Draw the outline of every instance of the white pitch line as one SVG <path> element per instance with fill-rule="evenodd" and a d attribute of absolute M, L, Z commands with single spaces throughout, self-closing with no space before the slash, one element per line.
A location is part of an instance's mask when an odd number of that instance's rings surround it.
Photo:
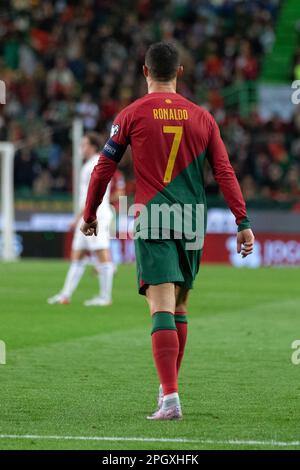
<path fill-rule="evenodd" d="M 169 442 L 186 443 L 184 442 L 192 443 L 198 442 L 198 440 L 193 440 L 182 438 L 158 438 L 126 437 L 122 437 L 88 436 L 67 436 L 45 435 L 4 435 L 0 435 L 0 439 L 41 439 L 48 440 L 46 439 L 55 440 L 69 440 L 92 441 L 125 441 L 158 442 Z"/>
<path fill-rule="evenodd" d="M 149 442 L 172 443 L 192 443 L 216 445 L 234 445 L 238 446 L 247 445 L 252 446 L 295 447 L 300 447 L 300 441 L 289 441 L 291 442 L 268 440 L 264 441 L 260 440 L 249 440 L 231 439 L 225 440 L 203 439 L 173 438 L 160 438 L 128 437 L 83 436 L 69 436 L 47 435 L 33 435 L 27 434 L 23 435 L 5 434 L 0 434 L 0 439 L 16 439 L 47 440 L 66 440 L 89 441 L 115 441 Z"/>

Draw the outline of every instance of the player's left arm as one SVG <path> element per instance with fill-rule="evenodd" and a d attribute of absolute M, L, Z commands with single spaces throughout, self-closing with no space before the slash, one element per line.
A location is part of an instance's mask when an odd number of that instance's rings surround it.
<path fill-rule="evenodd" d="M 96 214 L 97 210 L 103 199 L 108 185 L 111 180 L 119 162 L 124 154 L 129 142 L 129 138 L 126 112 L 124 109 L 116 118 L 112 126 L 110 138 L 106 143 L 101 153 L 97 164 L 94 168 L 92 172 L 88 189 L 85 207 L 83 214 L 84 221 L 81 227 L 81 230 L 86 236 L 97 235 L 98 225 Z"/>
<path fill-rule="evenodd" d="M 81 230 L 86 236 L 97 235 L 98 231 L 98 225 L 96 213 L 98 208 L 102 201 L 109 183 L 114 173 L 117 166 L 116 162 L 107 158 L 101 151 L 98 162 L 95 166 L 90 179 L 85 207 L 83 214 L 83 222 L 81 226 Z"/>
<path fill-rule="evenodd" d="M 252 253 L 254 245 L 254 237 L 246 211 L 246 205 L 236 176 L 229 159 L 225 145 L 220 135 L 219 129 L 215 121 L 212 119 L 212 126 L 208 149 L 208 159 L 212 168 L 214 176 L 224 196 L 226 202 L 235 217 L 238 228 L 237 239 L 237 252 L 242 254 L 243 257 L 247 256 Z"/>

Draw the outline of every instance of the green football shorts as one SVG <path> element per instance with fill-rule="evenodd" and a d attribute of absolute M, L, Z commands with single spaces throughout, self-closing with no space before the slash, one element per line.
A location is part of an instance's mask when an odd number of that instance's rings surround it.
<path fill-rule="evenodd" d="M 193 286 L 193 282 L 198 272 L 202 253 L 202 249 L 186 249 L 187 239 L 178 239 L 174 238 L 162 239 L 148 239 L 136 238 L 135 245 L 137 271 L 139 294 L 145 295 L 146 288 L 150 285 L 156 285 L 168 282 L 191 289 Z"/>

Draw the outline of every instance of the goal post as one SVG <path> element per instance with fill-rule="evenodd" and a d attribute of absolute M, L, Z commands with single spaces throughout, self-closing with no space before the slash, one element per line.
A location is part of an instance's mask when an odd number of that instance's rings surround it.
<path fill-rule="evenodd" d="M 1 223 L 2 227 L 1 231 L 2 239 L 2 248 L 0 251 L 0 256 L 4 260 L 11 261 L 17 258 L 14 246 L 14 240 L 15 236 L 14 227 L 14 182 L 13 178 L 14 170 L 14 160 L 15 152 L 14 145 L 9 142 L 0 142 L 0 157 L 2 161 L 1 168 Z"/>
<path fill-rule="evenodd" d="M 83 121 L 79 118 L 74 118 L 72 125 L 72 155 L 73 177 L 73 209 L 74 215 L 77 215 L 79 211 L 79 184 L 80 172 L 82 164 L 82 157 L 81 153 L 80 146 L 84 131 L 83 130 Z"/>
<path fill-rule="evenodd" d="M 14 168 L 15 146 L 10 142 L 0 142 L 0 180 L 1 184 L 0 193 L 0 260 L 12 261 L 18 257 L 15 249 L 15 225 L 14 202 Z M 79 118 L 75 118 L 72 122 L 68 124 L 69 128 L 69 135 L 72 145 L 72 162 L 73 184 L 73 208 L 74 214 L 78 214 L 79 204 L 79 180 L 82 163 L 81 146 L 80 146 L 84 131 L 83 121 Z"/>

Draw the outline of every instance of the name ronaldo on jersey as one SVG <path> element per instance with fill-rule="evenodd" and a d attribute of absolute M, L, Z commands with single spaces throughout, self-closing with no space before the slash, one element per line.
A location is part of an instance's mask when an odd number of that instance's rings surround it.
<path fill-rule="evenodd" d="M 154 119 L 165 120 L 188 120 L 189 118 L 188 112 L 186 109 L 170 108 L 153 108 L 153 115 Z"/>

